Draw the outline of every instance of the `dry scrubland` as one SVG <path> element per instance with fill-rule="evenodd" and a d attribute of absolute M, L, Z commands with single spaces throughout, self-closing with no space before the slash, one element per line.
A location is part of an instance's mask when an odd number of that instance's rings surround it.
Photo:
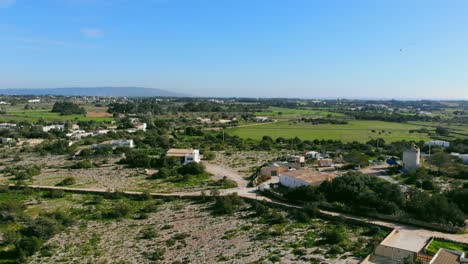
<path fill-rule="evenodd" d="M 34 153 L 20 152 L 16 149 L 9 149 L 7 154 L 0 157 L 0 171 L 7 167 L 22 165 L 21 166 L 39 165 L 42 167 L 41 174 L 34 176 L 32 181 L 27 181 L 26 184 L 53 186 L 60 182 L 67 177 L 72 177 L 76 180 L 75 184 L 68 186 L 72 187 L 125 190 L 136 191 L 166 192 L 189 191 L 200 191 L 208 188 L 217 180 L 221 179 L 223 175 L 215 175 L 208 177 L 194 178 L 187 182 L 174 182 L 158 179 L 147 179 L 150 175 L 143 169 L 127 168 L 123 165 L 116 164 L 122 157 L 116 157 L 96 158 L 90 161 L 96 165 L 92 168 L 76 169 L 69 168 L 79 160 L 68 160 L 68 156 L 54 155 L 50 155 L 40 156 Z M 11 175 L 0 174 L 0 183 L 15 183 Z M 152 169 L 150 173 L 156 172 Z"/>
<path fill-rule="evenodd" d="M 322 242 L 321 231 L 336 224 L 315 218 L 306 223 L 300 223 L 290 219 L 284 224 L 264 224 L 254 211 L 250 210 L 248 205 L 244 205 L 244 209 L 230 216 L 214 216 L 210 210 L 211 203 L 197 203 L 186 200 L 175 200 L 163 203 L 158 211 L 149 214 L 146 220 L 122 219 L 117 221 L 81 220 L 71 227 L 51 238 L 47 243 L 47 253 L 38 253 L 29 259 L 28 263 L 227 263 L 271 263 L 275 262 L 290 263 L 359 263 L 358 259 L 344 249 L 339 253 L 332 252 L 333 246 Z M 365 251 L 370 241 L 379 241 L 386 233 L 382 231 L 375 237 L 366 235 L 368 228 L 343 225 L 349 237 L 346 244 L 353 248 L 354 253 L 358 249 Z M 86 198 L 79 195 L 73 195 L 75 202 Z M 39 207 L 49 207 L 46 202 L 42 202 Z M 278 212 L 287 217 L 287 213 L 283 211 Z M 58 203 L 55 199 L 50 203 Z"/>

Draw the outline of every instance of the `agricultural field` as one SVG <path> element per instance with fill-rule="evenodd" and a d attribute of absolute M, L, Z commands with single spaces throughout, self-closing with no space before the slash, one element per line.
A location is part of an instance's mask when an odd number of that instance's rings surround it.
<path fill-rule="evenodd" d="M 321 110 L 305 109 L 293 109 L 277 107 L 272 107 L 267 110 L 269 111 L 256 112 L 255 115 L 258 116 L 269 116 L 273 117 L 290 116 L 288 117 L 295 116 L 315 116 L 319 117 L 336 116 L 342 116 L 344 115 L 340 113 L 336 113 L 328 111 Z"/>
<path fill-rule="evenodd" d="M 36 122 L 41 119 L 47 122 L 60 121 L 86 121 L 93 120 L 99 122 L 109 122 L 114 119 L 111 117 L 87 117 L 83 115 L 65 115 L 63 116 L 58 113 L 51 112 L 52 104 L 39 104 L 37 105 L 32 105 L 35 109 L 24 109 L 24 105 L 7 106 L 2 109 L 7 112 L 0 115 L 0 122 L 19 121 L 23 121 Z M 108 109 L 104 107 L 96 107 L 89 105 L 82 105 L 88 111 L 98 111 L 102 112 Z"/>
<path fill-rule="evenodd" d="M 428 134 L 414 133 L 410 133 L 410 130 L 421 129 L 420 125 L 398 123 L 379 121 L 349 121 L 349 124 L 342 125 L 340 124 L 323 124 L 315 125 L 304 123 L 300 123 L 289 121 L 282 121 L 277 123 L 261 125 L 253 127 L 244 127 L 227 130 L 232 134 L 237 135 L 243 138 L 261 139 L 263 136 L 267 135 L 273 138 L 283 137 L 284 138 L 298 137 L 303 140 L 313 140 L 317 139 L 336 140 L 341 140 L 344 142 L 349 142 L 354 141 L 365 142 L 373 138 L 382 138 L 388 142 L 404 140 L 410 141 L 429 140 Z"/>

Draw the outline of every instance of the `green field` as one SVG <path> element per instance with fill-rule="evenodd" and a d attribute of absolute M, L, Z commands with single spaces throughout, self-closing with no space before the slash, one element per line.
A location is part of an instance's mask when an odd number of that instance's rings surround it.
<path fill-rule="evenodd" d="M 343 116 L 343 114 L 326 111 L 317 110 L 305 109 L 294 109 L 275 107 L 271 107 L 268 111 L 256 112 L 255 115 L 258 116 L 276 116 L 274 117 L 281 116 L 302 115 L 316 116 L 320 116 L 325 117 L 329 115 L 334 116 Z"/>
<path fill-rule="evenodd" d="M 66 120 L 75 121 L 81 121 L 94 120 L 98 122 L 112 121 L 114 118 L 104 117 L 89 118 L 83 115 L 70 115 L 62 116 L 59 114 L 50 112 L 50 110 L 12 110 L 5 114 L 0 114 L 0 122 L 19 121 L 24 121 L 35 122 L 41 118 L 48 122 L 57 121 L 68 121 Z"/>
<path fill-rule="evenodd" d="M 427 248 L 427 253 L 432 254 L 436 254 L 439 249 L 442 248 L 449 249 L 461 252 L 463 252 L 468 255 L 468 245 L 454 242 L 436 239 L 434 239 L 429 245 Z"/>
<path fill-rule="evenodd" d="M 382 138 L 388 142 L 404 140 L 412 140 L 416 141 L 423 140 L 430 140 L 426 134 L 414 133 L 409 133 L 409 130 L 418 129 L 422 126 L 416 125 L 378 121 L 351 121 L 345 125 L 335 125 L 329 124 L 315 125 L 304 123 L 296 123 L 285 121 L 275 123 L 260 125 L 229 129 L 230 133 L 244 138 L 261 139 L 265 134 L 273 138 L 283 137 L 285 138 L 298 137 L 304 140 L 324 139 L 339 140 L 346 142 L 355 141 L 366 142 L 371 139 Z"/>

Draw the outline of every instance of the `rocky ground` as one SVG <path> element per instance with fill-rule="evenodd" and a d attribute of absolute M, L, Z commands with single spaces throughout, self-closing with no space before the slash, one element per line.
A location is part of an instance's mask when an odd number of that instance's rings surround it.
<path fill-rule="evenodd" d="M 210 204 L 203 204 L 182 200 L 175 200 L 164 204 L 158 212 L 150 214 L 148 218 L 143 220 L 125 219 L 118 221 L 92 221 L 82 220 L 67 230 L 58 234 L 47 242 L 49 250 L 46 254 L 38 253 L 29 259 L 28 263 L 358 263 L 359 259 L 352 257 L 350 253 L 329 254 L 329 245 L 302 247 L 304 239 L 320 240 L 320 232 L 332 223 L 318 219 L 313 219 L 307 224 L 291 223 L 279 225 L 270 225 L 262 224 L 260 218 L 253 216 L 252 210 L 243 210 L 230 216 L 214 216 L 208 208 Z M 363 228 L 346 226 L 352 243 L 364 245 L 373 238 L 362 235 L 358 239 L 354 234 L 363 232 Z M 154 230 L 153 236 L 145 237 L 146 230 Z M 275 231 L 274 235 L 264 236 L 266 230 Z"/>

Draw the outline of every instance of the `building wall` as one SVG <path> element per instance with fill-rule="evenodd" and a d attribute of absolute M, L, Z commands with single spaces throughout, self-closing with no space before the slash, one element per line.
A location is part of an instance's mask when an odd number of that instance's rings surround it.
<path fill-rule="evenodd" d="M 413 259 L 416 255 L 416 253 L 411 251 L 406 250 L 392 247 L 380 244 L 376 248 L 374 252 L 375 255 L 378 255 L 386 257 L 391 259 L 400 261 L 404 259 L 410 255 Z"/>
<path fill-rule="evenodd" d="M 283 186 L 292 188 L 301 186 L 310 185 L 310 184 L 304 181 L 285 175 L 280 175 L 280 184 L 284 185 Z"/>

